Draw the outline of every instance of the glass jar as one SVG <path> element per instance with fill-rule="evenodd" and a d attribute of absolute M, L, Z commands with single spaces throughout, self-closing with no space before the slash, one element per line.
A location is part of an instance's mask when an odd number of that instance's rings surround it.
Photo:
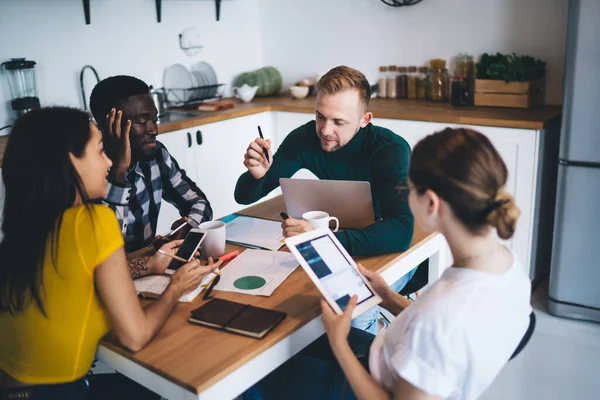
<path fill-rule="evenodd" d="M 379 68 L 380 74 L 379 72 L 378 83 L 378 97 L 381 98 L 386 98 L 387 96 L 387 82 L 388 68 L 384 66 L 380 66 Z"/>
<path fill-rule="evenodd" d="M 459 54 L 456 58 L 456 66 L 454 75 L 452 79 L 450 100 L 452 105 L 458 106 L 459 105 L 466 105 L 471 104 L 470 98 L 471 96 L 470 89 L 472 77 L 473 63 L 472 57 L 465 54 Z"/>
<path fill-rule="evenodd" d="M 407 97 L 407 67 L 403 66 L 399 66 L 401 67 L 398 67 L 399 74 L 397 80 L 397 98 L 402 99 L 406 99 Z"/>
<path fill-rule="evenodd" d="M 431 67 L 430 78 L 431 78 L 430 93 L 429 100 L 436 101 L 447 101 L 447 96 L 449 87 L 447 70 L 445 68 L 446 61 L 439 59 L 433 59 L 430 63 Z"/>
<path fill-rule="evenodd" d="M 397 82 L 398 74 L 396 65 L 392 65 L 388 67 L 389 72 L 388 73 L 386 91 L 387 89 L 387 98 L 393 98 L 393 99 L 397 98 Z"/>
<path fill-rule="evenodd" d="M 428 73 L 429 69 L 426 67 L 418 67 L 417 84 L 417 98 L 420 100 L 426 100 L 428 91 Z"/>
<path fill-rule="evenodd" d="M 417 83 L 418 79 L 417 72 L 417 67 L 415 66 L 410 66 L 409 68 L 408 66 L 407 85 L 407 98 L 412 100 L 416 100 L 417 98 Z"/>

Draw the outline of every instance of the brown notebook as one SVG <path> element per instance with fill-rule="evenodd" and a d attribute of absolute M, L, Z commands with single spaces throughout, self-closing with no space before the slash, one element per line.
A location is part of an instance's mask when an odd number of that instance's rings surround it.
<path fill-rule="evenodd" d="M 217 298 L 215 298 L 202 306 L 192 311 L 189 320 L 192 323 L 223 330 L 242 335 L 258 338 L 262 338 L 285 318 L 287 314 L 283 312 L 269 309 L 262 308 Z"/>

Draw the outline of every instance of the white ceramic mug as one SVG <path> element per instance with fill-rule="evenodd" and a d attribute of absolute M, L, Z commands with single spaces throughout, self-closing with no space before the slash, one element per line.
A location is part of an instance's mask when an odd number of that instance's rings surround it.
<path fill-rule="evenodd" d="M 336 223 L 336 226 L 333 232 L 337 232 L 339 228 L 339 221 L 336 217 L 330 216 L 327 212 L 319 211 L 310 211 L 302 214 L 302 219 L 309 223 L 316 229 L 325 227 L 329 228 L 329 224 L 333 219 Z"/>
<path fill-rule="evenodd" d="M 226 227 L 224 222 L 220 221 L 210 221 L 202 223 L 197 228 L 206 234 L 201 246 L 203 258 L 214 257 L 212 258 L 219 257 L 224 254 L 226 242 Z"/>

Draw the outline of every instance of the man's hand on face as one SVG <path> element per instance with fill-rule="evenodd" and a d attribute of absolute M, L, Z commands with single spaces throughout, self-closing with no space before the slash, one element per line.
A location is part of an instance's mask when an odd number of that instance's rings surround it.
<path fill-rule="evenodd" d="M 119 183 L 125 183 L 127 171 L 130 165 L 131 161 L 130 134 L 131 126 L 131 120 L 128 120 L 123 127 L 122 122 L 122 111 L 113 108 L 104 121 L 104 145 L 108 156 L 113 163 L 111 170 L 112 177 Z"/>
<path fill-rule="evenodd" d="M 244 156 L 244 165 L 255 179 L 261 179 L 266 173 L 272 164 L 273 158 L 271 150 L 271 139 L 266 139 L 257 138 L 255 141 L 250 143 Z M 266 149 L 269 155 L 269 162 L 265 157 L 263 149 Z"/>
<path fill-rule="evenodd" d="M 312 225 L 306 221 L 299 219 L 288 218 L 284 220 L 281 226 L 283 230 L 283 236 L 287 238 L 298 235 L 302 233 L 314 230 Z"/>

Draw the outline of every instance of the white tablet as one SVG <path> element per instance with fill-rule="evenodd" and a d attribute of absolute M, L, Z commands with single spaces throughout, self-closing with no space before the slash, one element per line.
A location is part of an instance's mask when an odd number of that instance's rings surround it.
<path fill-rule="evenodd" d="M 356 294 L 358 298 L 358 302 L 352 316 L 353 318 L 381 302 L 381 298 L 376 294 L 364 276 L 360 273 L 356 264 L 331 231 L 327 228 L 321 228 L 299 235 L 284 240 L 287 246 L 332 308 L 338 314 L 342 314 L 352 296 Z"/>

